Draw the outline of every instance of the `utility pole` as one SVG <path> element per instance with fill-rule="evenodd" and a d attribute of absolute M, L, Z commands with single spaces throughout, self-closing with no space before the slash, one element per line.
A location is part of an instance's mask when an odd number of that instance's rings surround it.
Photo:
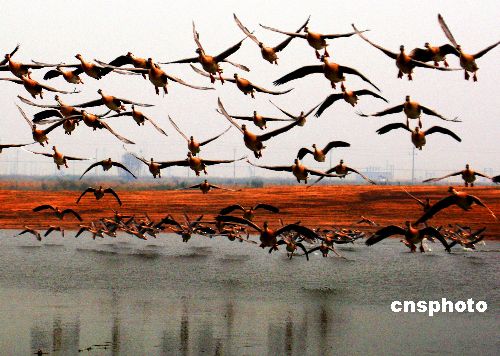
<path fill-rule="evenodd" d="M 237 185 L 236 184 L 236 154 L 236 150 L 237 149 L 233 148 L 233 186 Z"/>

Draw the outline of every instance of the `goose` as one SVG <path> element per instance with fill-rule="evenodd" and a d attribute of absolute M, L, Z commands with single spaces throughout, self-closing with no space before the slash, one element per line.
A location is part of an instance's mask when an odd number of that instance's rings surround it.
<path fill-rule="evenodd" d="M 43 100 L 43 90 L 44 90 L 66 94 L 70 94 L 79 93 L 79 91 L 65 91 L 61 90 L 42 84 L 35 80 L 30 77 L 31 72 L 28 72 L 28 74 L 22 75 L 20 79 L 8 78 L 0 78 L 0 80 L 14 82 L 12 83 L 23 85 L 24 87 L 31 96 L 36 99 L 36 96 L 39 95 Z"/>
<path fill-rule="evenodd" d="M 138 126 L 144 126 L 145 122 L 147 121 L 152 124 L 155 129 L 163 135 L 168 137 L 167 133 L 160 127 L 159 127 L 157 123 L 150 118 L 146 116 L 141 112 L 135 109 L 135 105 L 133 103 L 131 107 L 132 111 L 127 112 L 123 112 L 116 114 L 108 116 L 107 118 L 110 118 L 124 116 L 131 116 Z"/>
<path fill-rule="evenodd" d="M 293 71 L 274 81 L 273 84 L 277 86 L 281 85 L 293 80 L 299 79 L 311 74 L 322 73 L 330 82 L 332 88 L 336 90 L 336 83 L 341 83 L 341 89 L 345 90 L 344 82 L 346 79 L 344 74 L 349 74 L 356 75 L 366 82 L 373 86 L 376 90 L 380 92 L 380 89 L 361 73 L 355 69 L 332 62 L 331 63 L 325 55 L 321 57 L 323 64 L 319 65 L 312 65 L 301 67 Z"/>
<path fill-rule="evenodd" d="M 427 136 L 433 133 L 440 133 L 448 135 L 455 139 L 456 141 L 461 142 L 461 138 L 451 131 L 445 128 L 438 126 L 434 126 L 426 130 L 421 130 L 418 125 L 414 130 L 410 130 L 409 126 L 402 123 L 393 123 L 384 126 L 377 130 L 376 132 L 380 135 L 384 134 L 392 130 L 400 128 L 407 130 L 411 133 L 411 140 L 415 147 L 421 150 L 426 143 L 426 136 Z"/>
<path fill-rule="evenodd" d="M 236 84 L 237 88 L 245 95 L 250 94 L 251 98 L 255 99 L 255 94 L 254 96 L 255 91 L 269 94 L 274 95 L 282 95 L 287 93 L 293 90 L 293 88 L 283 91 L 272 91 L 256 85 L 244 78 L 239 76 L 237 73 L 234 73 L 233 78 L 224 77 L 220 78 L 216 78 L 217 80 L 221 80 L 230 82 Z M 197 73 L 203 76 L 208 76 L 207 74 L 195 67 L 191 65 L 191 68 Z"/>
<path fill-rule="evenodd" d="M 286 119 L 270 117 L 261 115 L 255 110 L 254 109 L 252 116 L 243 116 L 229 115 L 234 119 L 247 121 L 251 121 L 255 124 L 254 125 L 258 127 L 262 130 L 267 129 L 267 122 L 289 121 L 296 121 L 293 119 Z M 220 114 L 222 114 L 222 112 L 218 109 L 215 110 Z"/>
<path fill-rule="evenodd" d="M 447 242 L 437 229 L 431 227 L 427 227 L 420 229 L 413 227 L 410 221 L 405 221 L 406 228 L 394 225 L 387 226 L 377 231 L 365 241 L 366 245 L 371 246 L 392 235 L 403 235 L 405 244 L 410 248 L 412 253 L 416 251 L 416 245 L 420 243 L 420 252 L 425 252 L 422 242 L 425 237 L 428 236 L 434 237 L 440 241 L 448 252 L 450 252 L 450 247 Z"/>
<path fill-rule="evenodd" d="M 25 225 L 24 228 L 19 234 L 15 235 L 16 237 L 27 233 L 31 234 L 36 237 L 37 240 L 40 241 L 42 240 L 40 232 L 34 229 L 29 227 L 30 226 Z"/>
<path fill-rule="evenodd" d="M 306 122 L 306 118 L 319 106 L 319 104 L 314 107 L 308 111 L 307 112 L 301 111 L 299 115 L 296 116 L 286 111 L 279 107 L 271 101 L 270 102 L 270 103 L 287 116 L 292 119 L 299 122 L 297 126 L 304 126 Z"/>
<path fill-rule="evenodd" d="M 241 189 L 239 190 L 230 189 L 221 187 L 216 185 L 210 184 L 206 178 L 202 183 L 183 188 L 179 188 L 182 190 L 191 189 L 200 189 L 203 194 L 207 194 L 210 190 L 214 189 L 234 192 L 237 191 L 241 191 Z"/>
<path fill-rule="evenodd" d="M 32 138 L 42 146 L 46 143 L 48 144 L 48 139 L 47 135 L 53 130 L 59 126 L 63 125 L 63 120 L 61 120 L 53 124 L 47 128 L 42 130 L 43 129 L 38 129 L 36 124 L 35 124 L 29 119 L 25 113 L 20 107 L 16 105 L 19 111 L 32 130 Z"/>
<path fill-rule="evenodd" d="M 54 206 L 48 204 L 44 204 L 36 207 L 33 210 L 33 212 L 37 212 L 45 210 L 51 210 L 51 211 L 58 219 L 63 220 L 64 216 L 67 214 L 71 214 L 77 219 L 80 221 L 84 221 L 81 217 L 77 212 L 72 209 L 66 209 L 62 210 L 58 207 L 54 207 Z"/>
<path fill-rule="evenodd" d="M 376 93 L 367 89 L 352 91 L 347 90 L 344 85 L 342 89 L 342 93 L 338 93 L 329 95 L 320 105 L 315 115 L 317 117 L 321 116 L 322 113 L 335 102 L 338 100 L 343 99 L 349 104 L 354 107 L 357 104 L 359 96 L 369 95 L 382 100 L 388 103 L 387 99 Z"/>
<path fill-rule="evenodd" d="M 248 220 L 253 221 L 255 215 L 255 211 L 259 209 L 266 210 L 273 213 L 279 213 L 280 209 L 272 205 L 263 203 L 259 203 L 251 207 L 247 208 L 237 204 L 230 205 L 224 208 L 219 211 L 219 215 L 226 215 L 236 210 L 241 210 L 243 213 L 243 218 Z"/>
<path fill-rule="evenodd" d="M 229 61 L 226 58 L 235 53 L 241 46 L 246 37 L 234 45 L 219 54 L 215 56 L 207 55 L 201 44 L 199 38 L 199 34 L 196 30 L 194 20 L 192 26 L 194 40 L 197 46 L 196 52 L 197 56 L 195 57 L 187 58 L 170 62 L 162 63 L 160 64 L 189 63 L 200 63 L 205 71 L 209 73 L 206 76 L 210 78 L 212 84 L 215 83 L 216 78 L 214 76 L 218 74 L 222 84 L 223 84 L 226 79 L 222 77 L 222 70 L 219 64 L 221 62 L 225 62 L 245 71 L 251 71 L 246 66 Z"/>
<path fill-rule="evenodd" d="M 449 177 L 456 176 L 460 175 L 464 181 L 465 187 L 469 186 L 473 187 L 477 176 L 483 177 L 491 180 L 495 183 L 495 177 L 491 177 L 482 173 L 475 171 L 471 169 L 469 164 L 468 163 L 465 165 L 465 169 L 457 172 L 451 173 L 442 177 L 426 179 L 422 182 L 435 182 Z"/>
<path fill-rule="evenodd" d="M 409 55 L 405 53 L 405 49 L 404 45 L 400 45 L 400 52 L 398 53 L 393 52 L 378 45 L 368 39 L 359 31 L 357 29 L 353 23 L 352 26 L 356 32 L 362 39 L 381 51 L 389 57 L 395 60 L 398 68 L 398 73 L 397 77 L 402 79 L 404 74 L 407 74 L 409 81 L 413 80 L 412 74 L 415 67 L 419 67 L 438 70 L 443 71 L 453 71 L 459 69 L 454 69 L 443 67 L 439 67 L 427 64 L 414 59 Z"/>
<path fill-rule="evenodd" d="M 371 184 L 376 184 L 376 182 L 375 182 L 364 175 L 358 171 L 344 164 L 344 160 L 342 159 L 341 159 L 338 165 L 335 166 L 325 172 L 327 174 L 329 174 L 333 172 L 338 175 L 339 178 L 345 178 L 346 175 L 352 172 L 357 174 L 363 178 L 365 180 Z M 309 187 L 317 183 L 325 177 L 320 177 L 308 187 Z"/>
<path fill-rule="evenodd" d="M 324 162 L 327 154 L 332 148 L 345 147 L 350 147 L 349 143 L 342 141 L 331 141 L 322 149 L 317 148 L 316 144 L 311 145 L 315 151 L 311 151 L 309 148 L 304 147 L 299 150 L 297 154 L 297 159 L 301 160 L 308 154 L 313 155 L 315 161 L 320 162 Z"/>
<path fill-rule="evenodd" d="M 233 13 L 234 20 L 238 26 L 244 33 L 244 34 L 259 46 L 262 58 L 272 64 L 278 65 L 277 59 L 278 60 L 277 52 L 283 51 L 294 38 L 293 36 L 289 36 L 286 40 L 273 47 L 265 46 L 263 42 L 259 41 L 256 36 L 245 27 L 237 17 L 236 14 Z M 309 16 L 305 23 L 295 32 L 299 34 L 309 22 L 310 16 Z"/>
<path fill-rule="evenodd" d="M 120 98 L 110 95 L 105 95 L 101 88 L 96 91 L 101 97 L 95 100 L 79 104 L 71 105 L 76 108 L 85 108 L 99 106 L 104 105 L 110 110 L 118 112 L 127 110 L 123 104 L 131 104 L 136 106 L 147 107 L 151 107 L 155 105 L 134 102 L 128 99 Z"/>
<path fill-rule="evenodd" d="M 121 207 L 122 203 L 117 193 L 111 188 L 105 188 L 105 189 L 101 186 L 99 186 L 99 188 L 88 187 L 87 189 L 83 191 L 76 201 L 76 204 L 79 204 L 80 201 L 85 194 L 89 193 L 93 193 L 97 201 L 104 197 L 105 194 L 111 194 L 116 199 Z"/>
<path fill-rule="evenodd" d="M 227 112 L 224 107 L 219 97 L 218 99 L 218 106 L 221 114 L 243 134 L 244 143 L 247 148 L 251 150 L 254 154 L 255 158 L 259 159 L 262 155 L 262 150 L 266 147 L 263 143 L 273 137 L 283 133 L 298 125 L 300 121 L 295 121 L 290 124 L 280 128 L 260 135 L 256 135 L 252 133 L 248 130 L 245 124 L 239 126 Z"/>
<path fill-rule="evenodd" d="M 458 53 L 459 53 L 460 65 L 464 70 L 464 76 L 465 80 L 469 80 L 470 77 L 469 72 L 473 73 L 473 82 L 477 81 L 477 72 L 479 68 L 475 60 L 480 58 L 491 50 L 495 48 L 500 42 L 499 41 L 474 54 L 468 54 L 463 51 L 461 47 L 457 42 L 449 29 L 442 16 L 438 13 L 438 21 L 445 35 L 455 48 Z"/>
<path fill-rule="evenodd" d="M 452 54 L 458 57 L 461 55 L 453 45 L 447 44 L 440 46 L 433 46 L 428 42 L 424 43 L 424 48 L 415 48 L 410 52 L 409 56 L 414 59 L 421 62 L 426 62 L 433 61 L 435 66 L 439 66 L 439 62 L 443 61 L 445 67 L 450 67 L 446 59 L 446 55 Z"/>
<path fill-rule="evenodd" d="M 456 205 L 465 211 L 471 210 L 472 205 L 475 204 L 479 205 L 487 209 L 494 219 L 498 221 L 498 219 L 491 209 L 486 206 L 479 198 L 475 196 L 462 191 L 458 191 L 451 186 L 447 189 L 450 195 L 440 200 L 430 207 L 415 223 L 415 225 L 426 222 L 427 220 L 431 218 L 440 211 L 452 205 Z"/>
<path fill-rule="evenodd" d="M 52 149 L 54 151 L 53 153 L 37 152 L 26 150 L 30 152 L 38 155 L 42 155 L 48 157 L 52 157 L 54 162 L 56 165 L 59 171 L 61 166 L 68 168 L 68 166 L 67 161 L 72 160 L 79 160 L 77 161 L 90 160 L 87 158 L 80 158 L 69 156 L 64 155 L 63 153 L 57 150 L 56 146 L 53 146 Z"/>
<path fill-rule="evenodd" d="M 113 159 L 110 158 L 97 162 L 94 163 L 87 168 L 80 177 L 81 180 L 83 176 L 92 169 L 96 167 L 101 166 L 103 170 L 103 171 L 107 171 L 111 169 L 113 166 L 116 167 L 120 168 L 124 170 L 134 177 L 136 180 L 137 178 L 126 166 L 121 163 L 113 161 L 111 160 Z"/>
<path fill-rule="evenodd" d="M 200 152 L 200 148 L 205 145 L 215 140 L 226 133 L 231 127 L 230 125 L 226 130 L 219 134 L 213 137 L 201 142 L 194 140 L 194 136 L 190 136 L 190 138 L 186 138 L 188 137 L 181 131 L 177 125 L 169 115 L 168 117 L 170 122 L 176 131 L 187 141 L 188 145 L 188 150 L 195 156 Z"/>
<path fill-rule="evenodd" d="M 409 95 L 407 95 L 403 104 L 397 105 L 376 113 L 372 114 L 364 114 L 360 112 L 357 112 L 358 115 L 362 117 L 368 117 L 370 116 L 379 117 L 391 114 L 395 114 L 403 111 L 406 116 L 406 121 L 407 127 L 409 124 L 409 119 L 418 119 L 418 123 L 420 128 L 422 127 L 421 117 L 422 113 L 433 116 L 445 121 L 457 122 L 461 122 L 457 117 L 450 119 L 445 117 L 433 110 L 422 105 L 416 101 L 412 101 Z"/>

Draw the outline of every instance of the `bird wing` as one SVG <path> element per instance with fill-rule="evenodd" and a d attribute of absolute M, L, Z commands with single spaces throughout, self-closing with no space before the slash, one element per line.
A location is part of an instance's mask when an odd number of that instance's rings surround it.
<path fill-rule="evenodd" d="M 30 144 L 0 144 L 0 149 L 11 148 L 18 147 L 22 147 Z"/>
<path fill-rule="evenodd" d="M 256 167 L 262 168 L 275 171 L 285 171 L 292 172 L 292 166 L 270 166 L 258 165 L 254 164 L 249 161 L 246 161 L 250 164 Z"/>
<path fill-rule="evenodd" d="M 374 97 L 378 98 L 388 103 L 388 100 L 383 97 L 380 95 L 367 89 L 361 89 L 363 90 L 354 91 L 354 92 L 357 96 L 370 95 Z"/>
<path fill-rule="evenodd" d="M 276 207 L 268 204 L 263 203 L 259 203 L 253 207 L 253 210 L 262 209 L 264 209 L 270 211 L 274 213 L 278 213 L 279 212 L 279 208 Z"/>
<path fill-rule="evenodd" d="M 384 110 L 373 114 L 368 115 L 360 113 L 358 113 L 358 115 L 364 117 L 373 116 L 377 117 L 384 116 L 390 114 L 394 114 L 403 111 L 404 106 L 402 104 Z"/>
<path fill-rule="evenodd" d="M 441 242 L 447 251 L 450 251 L 450 247 L 445 239 L 442 235 L 436 228 L 429 226 L 424 228 L 419 232 L 425 236 L 430 236 L 434 237 Z"/>
<path fill-rule="evenodd" d="M 228 114 L 223 105 L 219 96 L 218 101 L 218 106 L 221 114 L 226 117 L 227 120 L 232 124 L 242 133 L 244 133 L 244 132 L 239 124 Z"/>
<path fill-rule="evenodd" d="M 314 154 L 314 152 L 309 149 L 305 147 L 304 147 L 298 150 L 297 157 L 300 161 L 301 160 L 308 154 Z"/>
<path fill-rule="evenodd" d="M 106 129 L 121 141 L 127 144 L 135 144 L 134 142 L 120 135 L 113 130 L 108 124 L 103 121 L 98 119 L 98 122 L 102 124 L 102 126 Z"/>
<path fill-rule="evenodd" d="M 34 208 L 33 211 L 36 212 L 37 212 L 48 209 L 54 210 L 56 209 L 52 206 L 47 204 L 43 205 L 41 205 Z"/>
<path fill-rule="evenodd" d="M 113 195 L 118 202 L 121 207 L 122 203 L 117 193 L 111 188 L 106 188 L 105 190 L 104 188 L 104 193 L 109 193 Z"/>
<path fill-rule="evenodd" d="M 57 89 L 53 87 L 47 86 L 49 85 L 42 84 L 37 82 L 40 87 L 48 91 L 61 93 L 66 94 L 70 94 L 79 93 L 81 92 L 76 90 L 76 89 L 72 91 L 65 91 Z"/>
<path fill-rule="evenodd" d="M 74 215 L 79 221 L 83 221 L 83 220 L 79 214 L 75 211 L 72 209 L 66 209 L 61 212 L 61 213 L 64 218 L 64 215 L 69 213 L 70 214 Z"/>
<path fill-rule="evenodd" d="M 50 105 L 38 104 L 31 101 L 19 95 L 17 97 L 24 103 L 29 105 L 38 107 L 43 108 L 51 108 L 56 109 L 60 107 L 59 105 Z"/>
<path fill-rule="evenodd" d="M 481 57 L 488 52 L 494 48 L 498 45 L 500 44 L 500 41 L 496 43 L 489 46 L 473 55 L 474 58 L 477 59 Z"/>
<path fill-rule="evenodd" d="M 214 90 L 214 88 L 210 87 L 198 86 L 190 84 L 186 82 L 181 79 L 171 75 L 165 73 L 164 75 L 169 79 L 180 84 L 194 89 L 203 90 Z"/>
<path fill-rule="evenodd" d="M 115 99 L 116 99 L 126 104 L 129 104 L 142 107 L 153 107 L 154 105 L 155 104 L 140 103 L 134 102 L 128 99 L 115 97 Z"/>
<path fill-rule="evenodd" d="M 174 128 L 185 140 L 189 142 L 189 140 L 185 134 L 181 131 L 177 125 L 170 116 L 169 114 L 168 116 L 169 120 L 172 125 Z"/>
<path fill-rule="evenodd" d="M 23 84 L 23 81 L 21 79 L 13 78 L 0 78 L 0 80 L 9 81 L 19 84 Z"/>
<path fill-rule="evenodd" d="M 347 171 L 355 173 L 359 175 L 364 179 L 370 183 L 375 185 L 376 183 L 358 171 L 350 167 L 346 167 Z"/>
<path fill-rule="evenodd" d="M 285 132 L 296 126 L 301 122 L 297 120 L 287 125 L 272 131 L 257 136 L 260 141 L 264 141 L 268 140 L 273 137 Z"/>
<path fill-rule="evenodd" d="M 310 229 L 304 226 L 296 224 L 288 224 L 276 230 L 276 236 L 278 236 L 286 232 L 293 231 L 311 240 L 318 240 L 322 239 L 320 236 Z"/>
<path fill-rule="evenodd" d="M 358 71 L 356 69 L 340 65 L 339 68 L 339 70 L 345 73 L 351 74 L 359 76 L 362 80 L 370 84 L 371 85 L 380 92 L 382 91 L 376 86 L 376 85 L 371 82 L 368 78 Z"/>
<path fill-rule="evenodd" d="M 139 68 L 131 67 L 123 68 L 111 65 L 101 61 L 95 60 L 98 64 L 104 68 L 111 69 L 121 74 L 125 74 L 124 71 L 133 72 L 133 73 L 142 74 L 146 74 L 149 72 L 149 68 Z"/>
<path fill-rule="evenodd" d="M 500 175 L 492 177 L 492 182 L 496 183 L 496 184 L 500 183 Z"/>
<path fill-rule="evenodd" d="M 17 44 L 17 45 L 14 49 L 10 54 L 10 56 L 12 56 L 16 53 L 20 46 L 20 44 Z M 0 61 L 0 66 L 3 65 L 4 65 L 9 61 L 6 59 L 2 59 L 4 60 Z"/>
<path fill-rule="evenodd" d="M 89 107 L 93 107 L 97 106 L 104 105 L 104 104 L 101 98 L 94 100 L 76 105 L 73 105 L 73 107 L 85 108 Z"/>
<path fill-rule="evenodd" d="M 474 172 L 475 175 L 483 177 L 489 179 L 493 179 L 492 177 L 482 173 L 478 172 Z"/>
<path fill-rule="evenodd" d="M 63 118 L 63 117 L 59 110 L 55 109 L 47 109 L 33 115 L 33 123 L 47 123 L 46 119 L 50 118 L 51 117 L 57 117 L 61 119 Z"/>
<path fill-rule="evenodd" d="M 457 136 L 457 135 L 450 130 L 439 126 L 434 126 L 425 131 L 426 136 L 436 132 L 448 135 L 452 137 L 459 142 L 461 142 L 461 138 Z"/>
<path fill-rule="evenodd" d="M 395 60 L 397 59 L 398 54 L 388 50 L 372 42 L 368 39 L 356 28 L 354 24 L 352 24 L 352 26 L 356 33 L 364 40 L 373 46 L 378 49 L 391 58 Z"/>
<path fill-rule="evenodd" d="M 239 28 L 244 32 L 246 36 L 256 43 L 258 46 L 260 42 L 246 27 L 245 27 L 233 12 L 233 16 L 236 23 Z"/>
<path fill-rule="evenodd" d="M 168 137 L 167 133 L 160 127 L 156 123 L 156 122 L 152 120 L 152 119 L 145 116 L 144 115 L 144 119 L 150 122 L 157 131 L 164 135 Z"/>
<path fill-rule="evenodd" d="M 16 104 L 17 107 L 19 111 L 23 117 L 29 125 L 32 130 L 33 130 L 33 125 L 32 121 L 28 118 L 24 111 Z"/>
<path fill-rule="evenodd" d="M 202 163 L 208 166 L 213 165 L 215 165 L 225 163 L 230 163 L 242 160 L 248 157 L 245 156 L 238 159 L 232 160 L 208 160 L 202 159 Z"/>
<path fill-rule="evenodd" d="M 395 129 L 402 128 L 406 130 L 411 132 L 411 130 L 403 123 L 394 123 L 383 126 L 376 131 L 376 132 L 380 135 L 384 134 L 390 131 Z"/>
<path fill-rule="evenodd" d="M 459 46 L 458 45 L 457 42 L 452 34 L 444 20 L 444 18 L 440 15 L 442 14 L 438 14 L 438 21 L 440 25 L 440 26 L 444 32 L 445 35 L 448 39 L 453 45 L 455 47 Z"/>
<path fill-rule="evenodd" d="M 298 37 L 306 39 L 306 34 L 293 32 L 287 32 L 283 31 L 270 27 L 260 24 L 258 24 L 262 27 L 271 31 L 277 32 L 280 33 L 293 37 Z"/>
<path fill-rule="evenodd" d="M 245 38 L 241 40 L 237 43 L 214 57 L 214 59 L 216 62 L 220 62 L 224 60 L 228 57 L 233 54 L 241 47 L 242 43 L 246 38 L 245 36 Z"/>
<path fill-rule="evenodd" d="M 120 67 L 126 65 L 132 65 L 133 63 L 130 57 L 129 57 L 125 55 L 121 55 L 109 62 L 110 67 L 111 66 Z"/>
<path fill-rule="evenodd" d="M 315 176 L 324 177 L 343 177 L 343 175 L 330 174 L 325 172 L 320 171 L 307 168 L 306 168 L 308 173 Z"/>
<path fill-rule="evenodd" d="M 265 93 L 273 95 L 282 95 L 287 93 L 293 90 L 293 88 L 283 91 L 272 91 L 264 88 L 260 86 L 254 85 L 256 84 L 251 83 L 252 86 L 256 91 Z"/>
<path fill-rule="evenodd" d="M 201 75 L 206 77 L 210 77 L 211 76 L 204 71 L 199 69 L 192 65 L 190 65 L 193 70 L 197 73 Z M 236 81 L 234 78 L 224 77 L 223 76 L 223 80 L 226 81 L 234 83 L 236 83 Z M 220 80 L 220 77 L 218 76 L 214 76 L 216 77 L 212 77 L 216 80 Z"/>
<path fill-rule="evenodd" d="M 399 234 L 400 235 L 405 235 L 406 231 L 406 230 L 398 226 L 392 225 L 383 228 L 377 231 L 370 237 L 365 241 L 366 245 L 370 246 L 390 236 Z"/>
<path fill-rule="evenodd" d="M 275 52 L 279 52 L 281 51 L 293 40 L 294 36 L 289 36 L 289 38 L 288 38 L 273 48 L 273 49 Z M 305 23 L 294 33 L 299 34 L 300 34 L 301 31 L 306 27 L 309 22 L 310 18 L 310 16 L 309 16 Z"/>
<path fill-rule="evenodd" d="M 44 80 L 49 80 L 57 77 L 62 75 L 63 74 L 59 71 L 54 69 L 46 72 L 43 77 Z"/>
<path fill-rule="evenodd" d="M 340 147 L 350 147 L 350 144 L 346 142 L 342 141 L 331 141 L 322 149 L 323 153 L 326 154 L 333 148 Z"/>
<path fill-rule="evenodd" d="M 343 95 L 339 93 L 340 94 L 332 94 L 327 97 L 320 105 L 319 108 L 316 113 L 315 116 L 318 117 L 330 106 L 336 101 L 343 98 Z"/>
<path fill-rule="evenodd" d="M 192 21 L 192 25 L 193 35 L 194 40 L 198 48 L 203 52 L 205 52 L 202 46 L 200 41 L 199 40 L 199 34 L 196 30 L 194 21 Z"/>
<path fill-rule="evenodd" d="M 469 195 L 469 199 L 470 199 L 475 203 L 478 205 L 483 207 L 486 208 L 493 217 L 495 220 L 499 220 L 498 219 L 492 210 L 481 201 L 478 197 L 471 195 Z"/>
<path fill-rule="evenodd" d="M 233 205 L 228 206 L 220 210 L 219 215 L 225 215 L 230 213 L 235 210 L 238 210 L 245 211 L 245 210 L 241 205 L 237 204 L 233 204 Z"/>
<path fill-rule="evenodd" d="M 82 174 L 79 179 L 81 179 L 87 172 L 96 167 L 100 165 L 102 165 L 103 162 L 101 160 L 100 162 L 96 162 L 90 165 Z"/>
<path fill-rule="evenodd" d="M 79 202 L 83 196 L 87 193 L 92 192 L 92 193 L 96 191 L 95 190 L 93 187 L 90 187 L 88 188 L 82 192 L 82 193 L 76 201 L 76 204 L 79 204 Z"/>
<path fill-rule="evenodd" d="M 270 100 L 269 100 L 272 105 L 274 106 L 284 114 L 289 117 L 296 120 L 297 118 L 297 116 L 295 116 L 290 113 L 279 107 Z"/>
<path fill-rule="evenodd" d="M 421 48 L 415 48 L 409 53 L 409 57 L 418 61 L 425 62 L 431 61 L 433 59 L 433 55 L 429 50 Z"/>
<path fill-rule="evenodd" d="M 232 222 L 240 224 L 249 226 L 253 228 L 257 231 L 262 232 L 261 228 L 251 221 L 248 220 L 244 218 L 234 216 L 224 215 L 220 215 L 216 217 L 217 222 L 218 221 L 227 222 Z"/>
<path fill-rule="evenodd" d="M 448 119 L 439 114 L 433 110 L 424 106 L 420 105 L 420 107 L 425 114 L 437 117 L 441 119 L 446 121 L 461 122 L 457 117 L 453 119 Z"/>
<path fill-rule="evenodd" d="M 425 206 L 424 202 L 416 197 L 410 193 L 403 187 L 402 186 L 403 191 L 409 196 L 416 201 L 419 205 L 424 206 Z"/>
<path fill-rule="evenodd" d="M 124 170 L 130 174 L 136 179 L 138 178 L 126 167 L 126 166 L 121 163 L 117 162 L 112 162 L 112 165 L 120 168 Z"/>
<path fill-rule="evenodd" d="M 200 143 L 200 147 L 201 146 L 205 145 L 213 141 L 221 136 L 227 132 L 232 126 L 229 126 L 228 128 L 223 131 L 223 132 L 216 136 L 204 141 Z"/>
<path fill-rule="evenodd" d="M 454 204 L 456 204 L 457 200 L 457 196 L 451 195 L 449 196 L 444 198 L 440 200 L 431 206 L 428 211 L 423 214 L 415 223 L 415 225 L 417 225 L 426 221 L 432 217 L 437 213 L 443 209 L 444 209 Z"/>
<path fill-rule="evenodd" d="M 185 160 L 168 161 L 158 162 L 156 163 L 160 164 L 160 169 L 161 169 L 172 166 L 189 166 L 189 163 L 187 159 L 183 159 Z"/>
<path fill-rule="evenodd" d="M 301 78 L 310 74 L 317 73 L 323 73 L 323 65 L 311 65 L 309 66 L 304 66 L 293 71 L 274 81 L 273 83 L 276 87 L 277 86 L 284 84 L 288 82 L 296 79 Z"/>

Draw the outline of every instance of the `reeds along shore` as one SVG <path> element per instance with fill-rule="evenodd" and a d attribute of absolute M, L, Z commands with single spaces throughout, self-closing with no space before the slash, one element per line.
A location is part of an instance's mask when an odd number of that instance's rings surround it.
<path fill-rule="evenodd" d="M 251 206 L 256 202 L 270 203 L 282 209 L 279 215 L 260 211 L 255 220 L 259 225 L 266 219 L 273 226 L 279 226 L 279 216 L 287 223 L 293 223 L 301 220 L 310 227 L 322 227 L 335 226 L 347 228 L 356 228 L 370 233 L 378 228 L 356 225 L 362 215 L 373 220 L 381 226 L 393 224 L 400 225 L 407 219 L 416 220 L 421 214 L 421 208 L 398 186 L 345 186 L 322 186 L 309 188 L 306 195 L 302 186 L 272 186 L 263 188 L 245 189 L 239 192 L 215 191 L 203 196 L 199 191 L 174 190 L 156 191 L 151 190 L 137 191 L 118 191 L 124 204 L 122 209 L 112 198 L 103 198 L 98 205 L 94 199 L 83 199 L 77 206 L 75 202 L 80 193 L 76 191 L 0 190 L 0 200 L 2 207 L 0 214 L 0 228 L 5 229 L 20 229 L 26 224 L 35 228 L 45 228 L 52 224 L 57 223 L 68 229 L 77 229 L 79 222 L 70 218 L 61 221 L 48 214 L 34 214 L 31 209 L 39 202 L 57 202 L 57 205 L 77 209 L 85 221 L 113 215 L 113 208 L 121 213 L 139 216 L 146 213 L 153 219 L 159 219 L 169 214 L 180 218 L 184 212 L 191 216 L 204 214 L 204 220 L 216 216 L 220 209 L 232 203 Z M 437 214 L 432 221 L 433 226 L 446 226 L 451 223 L 477 227 L 486 227 L 486 240 L 500 240 L 500 223 L 492 219 L 486 210 L 474 205 L 472 211 L 466 212 L 457 207 L 452 207 Z M 495 212 L 500 212 L 500 188 L 476 186 L 473 191 Z M 411 192 L 420 197 L 428 197 L 434 202 L 448 195 L 445 186 L 411 186 Z"/>

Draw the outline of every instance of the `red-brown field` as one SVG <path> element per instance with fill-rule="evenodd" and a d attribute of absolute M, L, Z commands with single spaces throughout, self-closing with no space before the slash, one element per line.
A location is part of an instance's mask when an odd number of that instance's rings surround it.
<path fill-rule="evenodd" d="M 20 228 L 26 224 L 31 227 L 43 229 L 50 224 L 57 224 L 61 222 L 48 213 L 42 212 L 36 213 L 32 212 L 33 207 L 42 204 L 50 204 L 65 208 L 69 207 L 78 211 L 86 222 L 105 216 L 113 216 L 111 208 L 118 209 L 123 213 L 141 216 L 145 213 L 155 220 L 170 214 L 177 218 L 181 218 L 183 212 L 193 217 L 204 213 L 205 218 L 212 218 L 223 207 L 236 203 L 246 206 L 250 206 L 260 202 L 270 203 L 282 209 L 282 213 L 274 215 L 261 210 L 257 214 L 255 221 L 259 223 L 266 219 L 277 225 L 279 216 L 287 223 L 300 220 L 303 224 L 311 227 L 326 226 L 354 227 L 366 229 L 365 225 L 361 226 L 355 224 L 361 215 L 374 220 L 380 225 L 401 224 L 406 220 L 415 221 L 421 214 L 421 208 L 397 186 L 320 186 L 307 189 L 303 186 L 274 186 L 263 188 L 245 189 L 240 192 L 230 192 L 212 191 L 205 196 L 199 191 L 117 191 L 123 202 L 121 209 L 112 197 L 107 196 L 99 201 L 95 200 L 92 194 L 86 195 L 78 206 L 75 202 L 80 193 L 75 191 L 52 191 L 0 190 L 0 201 L 2 205 L 0 212 L 0 227 L 6 229 Z M 442 225 L 450 223 L 460 223 L 477 228 L 486 226 L 489 239 L 500 239 L 500 223 L 494 220 L 487 210 L 475 205 L 471 211 L 466 212 L 455 206 L 439 213 L 432 221 L 432 225 Z M 471 194 L 476 195 L 498 215 L 500 215 L 500 189 L 493 187 L 483 187 L 465 188 Z M 446 186 L 413 186 L 408 189 L 420 199 L 431 198 L 431 204 L 448 195 Z M 68 228 L 78 228 L 78 222 L 71 216 L 67 216 L 62 225 Z"/>

